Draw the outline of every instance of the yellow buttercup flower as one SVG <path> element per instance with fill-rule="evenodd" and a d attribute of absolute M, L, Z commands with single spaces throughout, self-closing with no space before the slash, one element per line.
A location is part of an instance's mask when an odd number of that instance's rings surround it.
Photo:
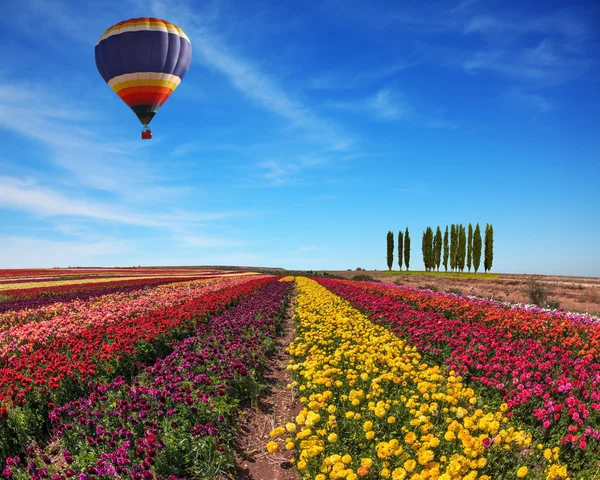
<path fill-rule="evenodd" d="M 266 447 L 269 453 L 273 453 L 277 451 L 278 451 L 279 448 L 277 443 L 273 441 L 266 443 Z"/>
<path fill-rule="evenodd" d="M 524 466 L 521 466 L 517 471 L 517 477 L 519 478 L 523 478 L 527 475 L 528 471 L 528 467 Z"/>

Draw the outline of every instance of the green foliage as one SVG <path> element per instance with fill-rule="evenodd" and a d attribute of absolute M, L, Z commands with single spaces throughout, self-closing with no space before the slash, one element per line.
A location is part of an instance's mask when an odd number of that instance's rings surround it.
<path fill-rule="evenodd" d="M 458 242 L 457 265 L 457 267 L 462 273 L 464 270 L 466 255 L 466 235 L 464 226 L 461 224 L 459 225 Z"/>
<path fill-rule="evenodd" d="M 481 255 L 482 241 L 480 228 L 478 222 L 474 231 L 473 244 L 473 265 L 474 271 L 476 274 L 480 266 Z"/>
<path fill-rule="evenodd" d="M 409 270 L 410 258 L 410 239 L 408 227 L 406 227 L 404 238 L 404 259 L 407 271 Z"/>
<path fill-rule="evenodd" d="M 398 237 L 398 261 L 399 269 L 402 270 L 403 256 L 403 232 L 399 230 Z"/>
<path fill-rule="evenodd" d="M 479 274 L 463 272 L 464 273 L 457 272 L 415 271 L 410 271 L 402 270 L 404 271 L 392 270 L 393 271 L 384 270 L 378 272 L 379 275 L 384 276 L 424 276 L 446 277 L 455 278 L 462 278 L 466 279 L 471 278 L 501 279 L 500 274 L 494 274 L 490 273 L 484 274 L 479 273 Z"/>
<path fill-rule="evenodd" d="M 447 270 L 448 272 L 448 265 L 449 249 L 448 226 L 446 226 L 445 233 L 444 232 L 443 251 L 443 264 L 446 272 Z"/>
<path fill-rule="evenodd" d="M 393 265 L 394 245 L 394 237 L 392 232 L 388 230 L 387 237 L 387 265 L 389 270 L 391 271 Z"/>
<path fill-rule="evenodd" d="M 434 262 L 438 272 L 441 262 L 442 240 L 442 234 L 439 226 L 438 225 L 434 239 Z"/>
<path fill-rule="evenodd" d="M 486 272 L 490 271 L 492 267 L 493 261 L 493 226 L 490 224 L 486 224 L 485 238 L 484 245 L 485 250 L 484 255 L 484 267 Z"/>
<path fill-rule="evenodd" d="M 468 271 L 470 272 L 472 264 L 472 254 L 473 234 L 473 230 L 472 225 L 473 224 L 469 223 L 468 230 L 467 251 L 467 263 Z"/>
<path fill-rule="evenodd" d="M 435 261 L 434 257 L 433 240 L 433 232 L 431 227 L 427 227 L 426 231 L 423 232 L 422 243 L 422 248 L 423 260 L 426 270 L 428 271 L 433 269 Z"/>
<path fill-rule="evenodd" d="M 457 225 L 453 224 L 452 223 L 450 231 L 450 266 L 452 271 L 454 271 L 457 265 L 458 241 L 458 232 Z"/>

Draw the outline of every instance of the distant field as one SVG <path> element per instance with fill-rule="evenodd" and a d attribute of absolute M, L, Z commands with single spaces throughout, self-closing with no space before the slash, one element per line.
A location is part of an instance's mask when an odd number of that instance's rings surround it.
<path fill-rule="evenodd" d="M 464 273 L 456 272 L 445 272 L 415 271 L 398 271 L 394 270 L 390 271 L 384 271 L 379 271 L 379 274 L 384 276 L 405 275 L 420 275 L 442 277 L 465 278 L 476 278 L 499 279 L 501 274 L 481 273 L 474 273 L 462 272 Z"/>

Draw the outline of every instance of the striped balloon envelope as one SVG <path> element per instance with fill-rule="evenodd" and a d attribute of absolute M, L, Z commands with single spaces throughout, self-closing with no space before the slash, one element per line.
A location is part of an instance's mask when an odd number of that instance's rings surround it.
<path fill-rule="evenodd" d="M 97 43 L 95 49 L 95 58 L 98 71 L 107 83 L 134 112 L 145 127 L 141 138 L 152 138 L 148 125 L 158 111 L 184 78 L 190 66 L 192 49 L 191 42 L 182 29 L 171 23 L 157 18 L 135 18 L 120 22 L 106 30 Z"/>

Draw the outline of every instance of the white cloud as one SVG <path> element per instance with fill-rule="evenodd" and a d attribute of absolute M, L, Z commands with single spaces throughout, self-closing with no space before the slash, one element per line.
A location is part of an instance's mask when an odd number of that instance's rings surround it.
<path fill-rule="evenodd" d="M 377 118 L 385 120 L 394 120 L 408 116 L 411 110 L 405 99 L 399 94 L 388 88 L 382 88 L 370 97 L 352 101 L 327 101 L 326 106 L 338 109 L 366 113 Z"/>
<path fill-rule="evenodd" d="M 358 27 L 369 31 L 371 36 L 380 36 L 388 40 L 392 34 L 414 47 L 424 61 L 440 64 L 447 67 L 463 69 L 468 72 L 484 71 L 497 73 L 541 85 L 555 85 L 568 82 L 585 74 L 593 65 L 598 32 L 594 22 L 599 13 L 598 9 L 585 8 L 575 3 L 543 15 L 530 13 L 524 10 L 503 8 L 501 4 L 491 5 L 487 2 L 465 0 L 457 6 L 449 2 L 436 2 L 408 4 L 398 8 L 381 8 L 369 3 L 348 1 L 344 10 L 332 3 L 331 13 L 346 18 Z M 478 42 L 465 42 L 463 36 L 474 37 Z M 537 42 L 536 46 L 531 47 L 531 41 Z"/>
<path fill-rule="evenodd" d="M 296 174 L 303 170 L 312 168 L 324 165 L 328 163 L 325 158 L 315 155 L 303 155 L 283 160 L 279 159 L 271 159 L 262 161 L 257 164 L 258 170 L 263 172 L 258 174 L 272 186 L 280 186 L 294 183 Z"/>
<path fill-rule="evenodd" d="M 108 259 L 113 259 L 115 255 L 124 254 L 131 251 L 134 245 L 130 242 L 121 240 L 85 241 L 58 241 L 18 236 L 12 236 L 0 235 L 0 264 L 5 268 L 19 268 L 60 267 L 80 265 L 112 266 L 112 262 L 107 264 Z"/>
<path fill-rule="evenodd" d="M 440 129 L 457 129 L 458 125 L 454 122 L 445 119 L 439 113 L 427 112 L 427 107 L 419 108 L 415 107 L 415 102 L 411 102 L 407 100 L 406 96 L 390 88 L 382 88 L 373 95 L 369 97 L 352 101 L 328 101 L 325 105 L 332 108 L 365 114 L 374 118 L 385 121 L 404 121 L 421 128 Z"/>
<path fill-rule="evenodd" d="M 233 86 L 249 98 L 266 109 L 289 120 L 293 126 L 303 130 L 309 137 L 330 147 L 334 145 L 351 145 L 354 141 L 352 136 L 343 131 L 342 127 L 316 114 L 310 107 L 295 99 L 270 75 L 247 58 L 233 52 L 223 39 L 213 33 L 206 19 L 184 2 L 171 3 L 167 4 L 158 0 L 154 0 L 151 5 L 153 14 L 158 15 L 168 7 L 171 17 L 181 25 L 185 25 L 184 29 L 191 38 L 193 47 L 193 60 L 210 67 L 226 76 Z"/>
<path fill-rule="evenodd" d="M 508 91 L 508 99 L 519 106 L 533 110 L 539 113 L 547 113 L 554 110 L 555 106 L 552 102 L 542 95 L 530 93 L 525 91 L 520 88 L 514 88 Z"/>
<path fill-rule="evenodd" d="M 9 177 L 0 176 L 0 206 L 5 209 L 13 209 L 26 212 L 43 217 L 77 217 L 109 222 L 147 227 L 172 229 L 188 224 L 194 224 L 221 219 L 230 216 L 230 213 L 219 213 L 203 214 L 191 212 L 177 212 L 148 214 L 126 210 L 118 206 L 68 197 L 51 189 L 38 186 L 33 181 L 25 181 Z"/>
<path fill-rule="evenodd" d="M 369 68 L 364 66 L 360 69 L 354 68 L 349 68 L 344 71 L 334 71 L 322 76 L 313 78 L 310 82 L 310 87 L 314 89 L 331 90 L 342 90 L 353 89 L 368 84 L 378 82 L 394 75 L 399 72 L 413 67 L 421 63 L 421 60 L 413 60 L 402 63 L 397 62 L 386 66 Z"/>
<path fill-rule="evenodd" d="M 373 110 L 378 117 L 385 119 L 397 119 L 406 116 L 410 111 L 407 105 L 393 92 L 389 89 L 382 89 L 377 92 L 376 95 L 367 101 L 367 107 Z"/>

